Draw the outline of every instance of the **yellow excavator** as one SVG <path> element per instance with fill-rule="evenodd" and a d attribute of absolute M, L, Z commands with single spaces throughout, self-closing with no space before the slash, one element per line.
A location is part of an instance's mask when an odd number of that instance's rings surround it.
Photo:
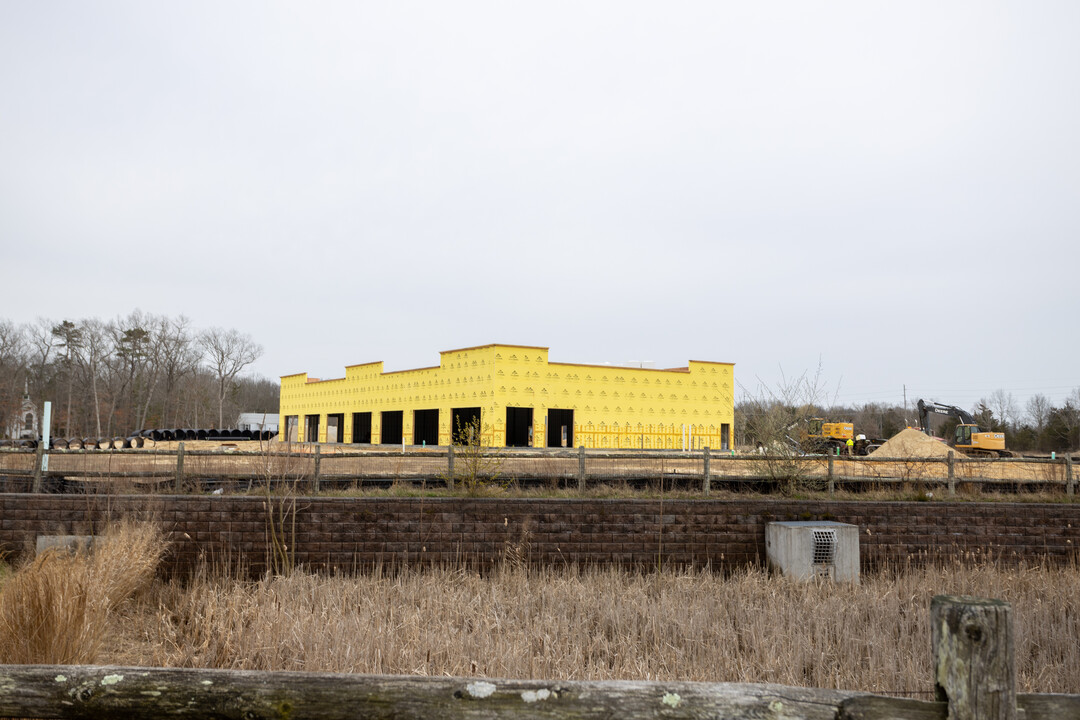
<path fill-rule="evenodd" d="M 1005 449 L 1005 434 L 1000 432 L 981 431 L 971 414 L 958 407 L 935 402 L 926 402 L 920 399 L 917 404 L 920 426 L 929 436 L 929 415 L 933 413 L 957 418 L 959 422 L 955 430 L 954 436 L 948 440 L 948 445 L 973 456 L 994 457 L 1012 457 L 1013 453 Z"/>
<path fill-rule="evenodd" d="M 826 422 L 824 418 L 810 418 L 807 424 L 807 429 L 804 441 L 802 445 L 807 452 L 829 454 L 834 454 L 839 450 L 840 454 L 847 454 L 847 441 L 852 440 L 852 455 L 867 455 L 878 447 L 883 441 L 869 439 L 863 434 L 856 435 L 854 431 L 854 424 L 850 422 Z"/>

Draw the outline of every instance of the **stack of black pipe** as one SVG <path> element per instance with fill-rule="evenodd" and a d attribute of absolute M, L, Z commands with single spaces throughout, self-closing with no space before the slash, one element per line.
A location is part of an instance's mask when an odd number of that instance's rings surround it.
<path fill-rule="evenodd" d="M 170 429 L 151 429 L 139 431 L 138 435 L 145 438 L 150 438 L 156 442 L 169 441 L 208 440 L 215 441 L 256 440 L 268 440 L 276 436 L 277 431 L 261 430 L 219 429 L 215 428 L 205 429 L 174 428 Z"/>
<path fill-rule="evenodd" d="M 143 430 L 128 436 L 120 436 L 111 438 L 77 437 L 68 438 L 52 437 L 49 444 L 50 449 L 125 449 L 142 448 L 147 439 L 157 442 L 199 440 L 224 441 L 267 441 L 276 436 L 277 431 L 262 430 L 216 429 L 198 429 L 174 428 L 172 429 L 153 429 Z M 27 449 L 36 449 L 42 441 L 41 437 L 1 441 L 0 446 L 10 446 Z"/>

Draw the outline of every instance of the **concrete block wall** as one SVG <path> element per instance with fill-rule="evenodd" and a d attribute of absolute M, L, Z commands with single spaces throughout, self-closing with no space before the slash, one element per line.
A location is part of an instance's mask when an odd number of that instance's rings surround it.
<path fill-rule="evenodd" d="M 1080 504 L 751 500 L 649 500 L 434 498 L 300 498 L 296 504 L 295 546 L 297 561 L 314 568 L 354 569 L 380 563 L 438 563 L 463 561 L 488 564 L 512 553 L 535 563 L 586 563 L 654 566 L 659 560 L 668 565 L 740 565 L 765 561 L 765 524 L 775 520 L 834 520 L 859 526 L 863 568 L 888 560 L 904 561 L 928 554 L 980 553 L 1033 560 L 1044 558 L 1057 562 L 1076 558 L 1080 539 Z M 237 496 L 99 496 L 0 494 L 0 549 L 17 555 L 43 534 L 89 534 L 99 531 L 110 516 L 135 515 L 158 519 L 173 540 L 166 571 L 181 572 L 191 568 L 200 557 L 213 561 L 242 559 L 255 573 L 265 569 L 268 543 L 267 507 L 265 498 Z"/>

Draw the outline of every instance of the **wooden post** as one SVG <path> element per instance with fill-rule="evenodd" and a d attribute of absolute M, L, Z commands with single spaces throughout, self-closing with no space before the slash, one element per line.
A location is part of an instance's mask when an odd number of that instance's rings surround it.
<path fill-rule="evenodd" d="M 314 450 L 314 466 L 313 489 L 317 495 L 320 491 L 320 481 L 321 459 L 320 445 L 316 444 Z"/>
<path fill-rule="evenodd" d="M 448 489 L 453 489 L 454 485 L 454 446 L 452 442 L 448 447 L 448 466 L 446 484 Z"/>
<path fill-rule="evenodd" d="M 175 484 L 174 489 L 176 493 L 182 492 L 182 488 L 184 472 L 184 442 L 182 441 L 178 443 L 176 468 L 175 477 Z"/>
<path fill-rule="evenodd" d="M 585 455 L 585 448 L 582 444 L 579 449 L 578 487 L 579 491 L 584 491 L 585 487 L 586 466 Z"/>
<path fill-rule="evenodd" d="M 35 461 L 33 477 L 32 490 L 33 493 L 40 493 L 42 485 L 42 470 L 44 454 L 44 443 L 38 443 L 35 454 Z"/>
<path fill-rule="evenodd" d="M 827 457 L 827 485 L 829 494 L 834 494 L 835 490 L 834 469 L 834 456 L 830 453 Z"/>
<path fill-rule="evenodd" d="M 710 451 L 709 447 L 705 447 L 703 451 L 703 492 L 705 495 L 709 495 L 711 488 L 710 465 Z"/>
<path fill-rule="evenodd" d="M 948 702 L 948 716 L 950 720 L 1015 720 L 1017 716 L 1013 638 L 1010 605 L 1004 601 L 961 596 L 937 595 L 931 601 L 931 636 L 937 701 Z"/>
<path fill-rule="evenodd" d="M 949 450 L 947 454 L 948 482 L 948 492 L 949 496 L 955 496 L 956 485 L 955 480 L 955 454 L 953 450 Z"/>
<path fill-rule="evenodd" d="M 1073 466 L 1071 454 L 1067 452 L 1065 456 L 1066 474 L 1066 489 L 1067 495 L 1075 495 L 1075 483 L 1073 471 Z"/>

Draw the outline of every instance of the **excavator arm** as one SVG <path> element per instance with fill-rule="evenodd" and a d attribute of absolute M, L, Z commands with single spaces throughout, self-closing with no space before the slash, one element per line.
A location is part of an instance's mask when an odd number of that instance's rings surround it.
<path fill-rule="evenodd" d="M 928 403 L 920 399 L 917 404 L 920 426 L 926 431 L 928 431 L 929 425 L 929 415 L 932 413 L 954 417 L 958 418 L 962 424 L 976 426 L 973 431 L 978 432 L 977 424 L 973 416 L 964 410 L 958 407 L 935 402 Z"/>

